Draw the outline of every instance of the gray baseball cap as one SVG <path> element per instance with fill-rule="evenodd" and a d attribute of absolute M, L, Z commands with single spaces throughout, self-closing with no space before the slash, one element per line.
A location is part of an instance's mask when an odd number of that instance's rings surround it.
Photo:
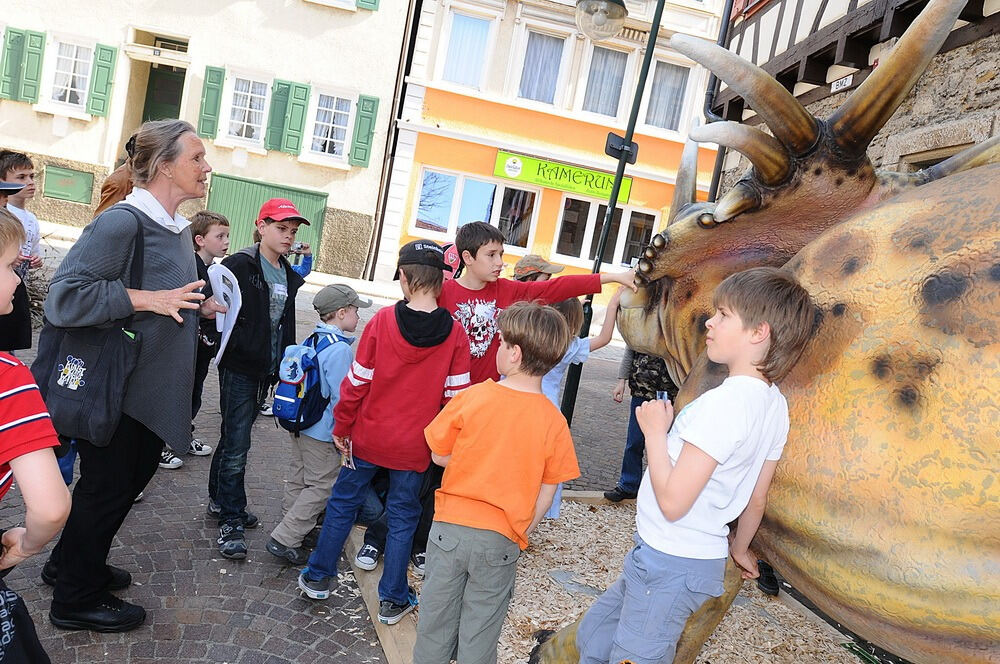
<path fill-rule="evenodd" d="M 334 284 L 323 287 L 314 297 L 312 305 L 321 317 L 351 305 L 358 307 L 359 309 L 371 306 L 372 301 L 361 298 L 355 290 L 349 286 L 341 284 Z"/>

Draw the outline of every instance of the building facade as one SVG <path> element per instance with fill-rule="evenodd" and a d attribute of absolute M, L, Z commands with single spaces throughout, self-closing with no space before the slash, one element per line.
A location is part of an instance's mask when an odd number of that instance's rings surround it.
<path fill-rule="evenodd" d="M 399 245 L 420 237 L 448 243 L 462 224 L 484 220 L 498 227 L 506 238 L 505 256 L 510 264 L 529 252 L 566 266 L 566 273 L 587 273 L 594 262 L 617 161 L 603 153 L 609 130 L 624 135 L 655 4 L 654 0 L 628 0 L 629 15 L 623 35 L 606 42 L 592 43 L 575 26 L 573 0 L 424 0 L 419 11 L 375 263 L 375 278 L 391 278 Z M 708 72 L 667 47 L 668 37 L 677 31 L 716 40 L 722 0 L 672 0 L 667 3 L 638 118 L 635 140 L 639 145 L 638 162 L 628 168 L 603 259 L 605 270 L 631 266 L 665 221 L 686 132 L 700 112 Z M 699 156 L 700 188 L 706 191 L 716 151 L 702 147 Z"/>
<path fill-rule="evenodd" d="M 313 243 L 318 269 L 356 277 L 363 272 L 372 242 L 393 101 L 398 79 L 410 3 L 380 0 L 290 0 L 286 2 L 117 0 L 95 3 L 7 0 L 0 23 L 3 40 L 0 62 L 0 145 L 32 154 L 41 180 L 33 209 L 44 220 L 82 225 L 89 221 L 104 177 L 124 159 L 123 144 L 144 120 L 177 117 L 192 122 L 205 142 L 213 171 L 207 200 L 185 204 L 186 214 L 205 206 L 227 215 L 232 223 L 232 250 L 251 243 L 252 225 L 261 202 L 275 195 L 292 199 L 312 224 L 299 232 L 303 240 Z"/>

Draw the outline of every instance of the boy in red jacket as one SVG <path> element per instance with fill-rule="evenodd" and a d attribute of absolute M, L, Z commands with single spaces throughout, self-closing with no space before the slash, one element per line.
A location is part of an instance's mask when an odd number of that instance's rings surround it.
<path fill-rule="evenodd" d="M 396 276 L 406 299 L 377 312 L 363 331 L 354 361 L 341 388 L 340 400 L 334 410 L 334 443 L 345 456 L 345 463 L 333 487 L 318 544 L 297 582 L 301 591 L 312 599 L 328 599 L 330 580 L 337 575 L 337 562 L 373 476 L 381 467 L 389 471 L 389 487 L 386 503 L 388 533 L 382 577 L 379 584 L 379 621 L 394 625 L 416 605 L 416 595 L 405 583 L 413 535 L 422 511 L 419 496 L 424 473 L 430 464 L 430 453 L 422 432 L 449 399 L 469 385 L 469 344 L 465 332 L 437 302 L 446 266 L 442 249 L 432 241 L 418 240 L 405 245 L 400 251 Z"/>

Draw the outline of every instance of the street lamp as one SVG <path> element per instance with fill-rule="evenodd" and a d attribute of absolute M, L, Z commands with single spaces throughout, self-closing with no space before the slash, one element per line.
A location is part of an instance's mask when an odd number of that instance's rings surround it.
<path fill-rule="evenodd" d="M 592 272 L 599 272 L 617 204 L 626 164 L 635 164 L 639 146 L 632 141 L 643 94 L 654 51 L 664 7 L 665 0 L 657 0 L 649 32 L 648 40 L 624 137 L 609 133 L 605 149 L 606 154 L 618 158 L 618 164 L 600 237 Z M 582 32 L 594 41 L 614 37 L 622 28 L 628 13 L 623 0 L 576 0 L 576 23 Z M 568 422 L 572 421 L 582 368 L 582 364 L 572 364 L 568 369 L 561 409 Z M 579 337 L 588 337 L 593 314 L 592 294 L 586 297 L 584 304 L 584 321 Z"/>

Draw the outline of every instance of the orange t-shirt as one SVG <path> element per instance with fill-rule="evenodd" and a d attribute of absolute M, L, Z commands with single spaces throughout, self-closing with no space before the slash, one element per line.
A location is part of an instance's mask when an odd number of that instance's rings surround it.
<path fill-rule="evenodd" d="M 489 380 L 459 392 L 424 430 L 428 445 L 436 455 L 452 457 L 445 469 L 441 487 L 435 494 L 435 520 L 497 532 L 514 541 L 523 549 L 529 546 L 525 533 L 533 518 L 536 501 L 542 484 L 555 484 L 577 478 L 580 474 L 569 429 L 563 415 L 543 394 L 517 391 Z"/>

